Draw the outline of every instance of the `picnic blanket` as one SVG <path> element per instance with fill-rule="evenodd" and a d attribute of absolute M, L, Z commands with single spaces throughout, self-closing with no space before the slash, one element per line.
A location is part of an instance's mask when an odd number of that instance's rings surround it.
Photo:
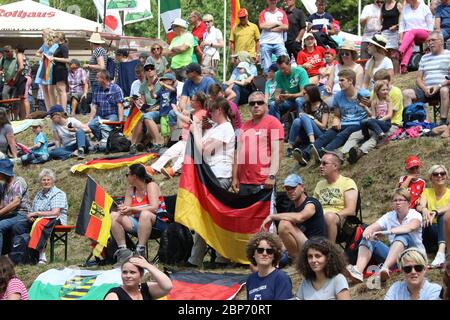
<path fill-rule="evenodd" d="M 14 134 L 17 134 L 24 131 L 30 127 L 33 121 L 32 119 L 25 119 L 27 120 L 13 121 L 12 120 L 11 124 L 13 128 Z"/>

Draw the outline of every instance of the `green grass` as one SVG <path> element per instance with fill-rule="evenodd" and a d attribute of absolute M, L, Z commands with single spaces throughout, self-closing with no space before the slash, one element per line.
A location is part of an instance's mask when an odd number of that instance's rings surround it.
<path fill-rule="evenodd" d="M 404 161 L 408 154 L 419 155 L 424 165 L 423 174 L 432 164 L 441 163 L 450 168 L 450 140 L 437 138 L 421 138 L 408 140 L 392 142 L 380 149 L 376 149 L 361 159 L 356 165 L 352 166 L 345 164 L 342 169 L 342 174 L 354 178 L 361 191 L 363 214 L 366 223 L 371 223 L 390 209 L 391 192 L 397 185 L 400 175 L 404 174 Z M 57 186 L 67 193 L 69 204 L 69 223 L 75 225 L 83 195 L 86 178 L 86 174 L 72 174 L 69 170 L 72 165 L 79 163 L 75 158 L 64 161 L 52 161 L 45 164 L 24 167 L 18 166 L 15 169 L 16 174 L 25 178 L 29 185 L 29 194 L 31 201 L 40 187 L 38 176 L 39 172 L 45 167 L 53 169 L 57 175 Z M 45 266 L 17 266 L 17 272 L 28 288 L 39 274 L 51 268 L 63 268 L 67 266 L 77 266 L 84 262 L 90 251 L 89 241 L 83 237 L 79 236 L 72 232 L 69 237 L 69 258 L 67 262 L 63 262 L 63 246 L 56 247 L 56 262 Z M 126 187 L 125 174 L 127 169 L 123 168 L 114 170 L 104 171 L 91 170 L 88 174 L 92 176 L 111 195 L 122 195 Z M 392 282 L 398 280 L 398 275 L 393 275 L 392 279 L 380 290 L 370 290 L 363 284 L 351 286 L 351 296 L 356 299 L 382 299 L 387 289 Z M 302 176 L 308 193 L 312 195 L 315 185 L 320 178 L 317 165 L 310 165 L 297 172 Z M 157 175 L 154 180 L 160 185 L 163 195 L 177 194 L 179 176 L 167 181 L 162 175 Z M 278 190 L 284 178 L 291 173 L 295 163 L 295 159 L 283 158 L 278 179 Z M 403 89 L 414 87 L 415 73 L 396 77 L 394 84 Z M 33 135 L 30 128 L 17 136 L 18 141 L 32 146 Z M 292 266 L 285 270 L 292 277 L 294 292 L 298 288 L 301 278 Z M 438 270 L 432 270 L 429 274 L 430 280 L 441 283 L 443 274 Z M 250 119 L 249 106 L 242 106 L 240 110 L 244 120 Z M 157 252 L 156 242 L 150 240 L 150 259 Z M 249 273 L 244 269 L 216 270 L 214 272 L 224 272 Z M 51 139 L 50 120 L 46 119 L 45 131 L 49 140 Z M 236 298 L 245 300 L 245 289 Z M 101 155 L 88 155 L 88 160 Z"/>

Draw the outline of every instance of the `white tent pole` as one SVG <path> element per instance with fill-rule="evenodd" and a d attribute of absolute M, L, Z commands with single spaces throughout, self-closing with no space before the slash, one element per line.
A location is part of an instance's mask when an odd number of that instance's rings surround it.
<path fill-rule="evenodd" d="M 161 39 L 161 22 L 160 11 L 161 13 L 160 6 L 160 0 L 158 0 L 158 16 L 157 14 L 158 18 L 158 39 Z"/>
<path fill-rule="evenodd" d="M 358 23 L 357 21 L 358 25 L 358 36 L 361 36 L 361 26 L 360 22 L 361 12 L 361 0 L 358 0 Z"/>
<path fill-rule="evenodd" d="M 227 49 L 227 41 L 226 43 L 227 36 L 226 38 L 227 30 L 227 25 L 226 27 L 227 18 L 226 20 L 227 14 L 227 5 L 226 0 L 224 0 L 224 29 L 223 36 L 224 40 L 223 55 L 223 82 L 227 81 L 226 80 L 226 73 L 227 57 L 226 53 Z"/>

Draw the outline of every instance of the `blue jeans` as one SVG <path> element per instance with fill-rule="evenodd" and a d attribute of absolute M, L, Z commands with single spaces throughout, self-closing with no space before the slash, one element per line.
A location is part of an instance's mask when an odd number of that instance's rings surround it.
<path fill-rule="evenodd" d="M 261 65 L 265 74 L 267 74 L 269 68 L 272 63 L 272 54 L 274 54 L 278 57 L 282 55 L 284 55 L 288 56 L 288 53 L 284 45 L 284 43 L 282 44 L 268 44 L 264 43 L 266 44 L 260 44 L 260 51 L 262 62 L 261 60 Z"/>
<path fill-rule="evenodd" d="M 322 134 L 315 142 L 314 144 L 317 150 L 324 148 L 329 151 L 333 151 L 338 148 L 345 144 L 349 137 L 352 133 L 360 130 L 360 124 L 356 125 L 352 125 L 342 126 L 339 132 L 333 129 L 329 129 Z"/>
<path fill-rule="evenodd" d="M 437 222 L 423 229 L 423 243 L 428 253 L 432 253 L 437 251 L 438 245 L 445 242 L 444 219 L 444 215 L 437 216 Z"/>
<path fill-rule="evenodd" d="M 22 165 L 33 164 L 38 164 L 43 163 L 49 160 L 49 154 L 36 154 L 32 152 L 29 152 L 29 153 L 22 156 L 20 157 Z"/>
<path fill-rule="evenodd" d="M 302 106 L 304 103 L 304 98 L 302 97 L 298 97 L 294 100 L 286 100 L 280 103 L 272 102 L 269 105 L 269 114 L 275 117 L 280 120 L 282 114 L 291 110 L 295 108 L 295 109 L 298 114 L 301 110 Z"/>
<path fill-rule="evenodd" d="M 117 114 L 112 114 L 105 117 L 100 118 L 99 116 L 95 116 L 88 124 L 89 127 L 98 141 L 105 140 L 105 142 L 107 138 L 109 134 L 109 133 L 112 129 L 110 126 L 106 125 L 101 125 L 99 121 L 100 119 L 110 121 L 118 121 L 119 119 Z"/>
<path fill-rule="evenodd" d="M 65 160 L 71 157 L 72 153 L 76 150 L 83 148 L 86 153 L 88 152 L 89 145 L 90 145 L 88 140 L 84 131 L 80 129 L 78 129 L 76 133 L 76 143 L 75 143 L 57 148 L 54 149 L 49 151 L 50 158 L 54 159 L 55 160 Z"/>
<path fill-rule="evenodd" d="M 25 220 L 26 221 L 27 219 L 25 215 L 16 213 L 17 212 L 13 212 L 13 213 L 7 215 L 0 218 L 0 254 L 1 254 L 3 247 L 3 234 L 13 229 L 13 227 L 17 224 L 21 223 Z"/>
<path fill-rule="evenodd" d="M 367 240 L 363 238 L 358 246 L 364 246 L 372 252 L 372 257 L 376 262 L 378 264 L 384 263 L 388 255 L 390 248 L 380 240 Z M 401 234 L 395 236 L 392 244 L 396 241 L 400 241 L 403 245 L 405 249 L 412 247 L 416 247 L 416 244 L 412 238 L 410 234 Z"/>
<path fill-rule="evenodd" d="M 365 119 L 361 121 L 361 129 L 364 136 L 365 141 L 366 140 L 370 139 L 370 136 L 369 129 L 375 132 L 376 135 L 379 136 L 383 133 L 388 131 L 390 129 L 391 125 L 391 124 L 390 120 L 386 121 L 381 120 L 377 119 L 369 118 L 370 119 Z"/>
<path fill-rule="evenodd" d="M 300 114 L 299 118 L 294 119 L 289 133 L 289 137 L 288 142 L 292 145 L 294 145 L 298 137 L 300 137 L 301 145 L 306 145 L 310 143 L 309 138 L 310 135 L 314 135 L 316 139 L 322 135 L 323 133 L 317 124 L 310 118 L 304 114 Z"/>

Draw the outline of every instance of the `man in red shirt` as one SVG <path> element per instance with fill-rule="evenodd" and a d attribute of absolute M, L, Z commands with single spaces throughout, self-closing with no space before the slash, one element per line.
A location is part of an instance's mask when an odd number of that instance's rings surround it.
<path fill-rule="evenodd" d="M 189 21 L 193 26 L 192 32 L 191 32 L 197 39 L 199 43 L 200 44 L 203 39 L 203 36 L 206 31 L 206 26 L 201 17 L 201 14 L 197 11 L 192 11 L 191 15 L 190 13 Z"/>
<path fill-rule="evenodd" d="M 319 70 L 324 67 L 324 57 L 326 50 L 322 47 L 317 45 L 314 35 L 311 33 L 307 33 L 305 39 L 304 49 L 298 53 L 297 58 L 297 65 L 304 67 L 307 72 L 310 79 L 310 83 L 317 84 L 319 81 Z"/>
<path fill-rule="evenodd" d="M 238 143 L 233 170 L 232 188 L 236 192 L 243 195 L 253 194 L 264 188 L 272 189 L 275 185 L 275 178 L 279 170 L 283 149 L 284 129 L 280 122 L 274 117 L 267 114 L 268 110 L 268 106 L 263 92 L 257 91 L 251 94 L 248 99 L 251 109 L 252 119 L 244 123 L 238 135 Z"/>

